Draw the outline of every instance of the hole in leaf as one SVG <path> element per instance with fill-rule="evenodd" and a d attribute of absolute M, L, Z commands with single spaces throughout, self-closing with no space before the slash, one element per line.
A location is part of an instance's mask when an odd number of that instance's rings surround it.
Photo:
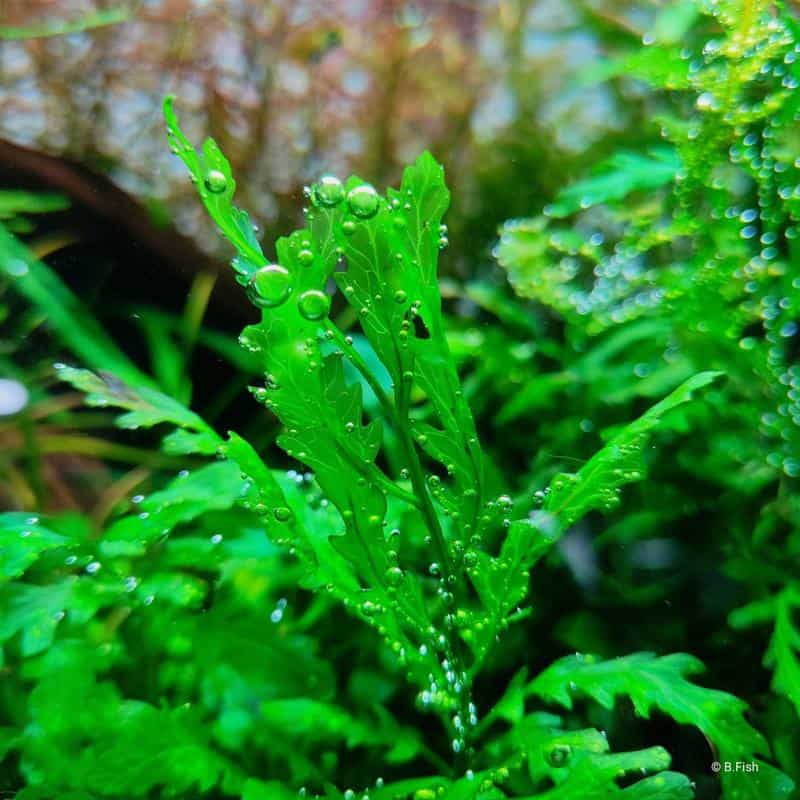
<path fill-rule="evenodd" d="M 421 316 L 417 314 L 412 317 L 412 321 L 414 329 L 415 337 L 419 339 L 430 339 L 430 333 Z"/>

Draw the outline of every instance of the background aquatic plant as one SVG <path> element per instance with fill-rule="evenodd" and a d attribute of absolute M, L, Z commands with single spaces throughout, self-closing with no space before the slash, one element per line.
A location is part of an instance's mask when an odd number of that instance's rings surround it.
<path fill-rule="evenodd" d="M 696 474 L 699 486 L 690 511 L 707 508 L 719 525 L 719 548 L 727 557 L 726 572 L 745 587 L 750 604 L 730 611 L 731 626 L 773 625 L 763 661 L 774 671 L 773 684 L 797 709 L 798 631 L 795 619 L 798 546 L 797 459 L 800 430 L 797 353 L 799 286 L 796 266 L 798 158 L 796 141 L 798 28 L 794 17 L 770 3 L 714 3 L 699 7 L 717 27 L 712 37 L 683 38 L 685 24 L 672 31 L 673 10 L 662 13 L 664 33 L 646 36 L 644 45 L 605 66 L 610 75 L 629 68 L 665 96 L 656 120 L 662 143 L 639 152 L 620 152 L 597 165 L 590 176 L 563 189 L 540 217 L 506 224 L 496 253 L 517 292 L 554 310 L 565 323 L 565 336 L 581 354 L 562 366 L 574 379 L 604 393 L 604 402 L 628 403 L 631 397 L 648 396 L 701 366 L 724 367 L 729 379 L 720 391 L 709 396 L 709 414 L 681 444 L 677 463 Z M 612 535 L 629 540 L 650 535 L 666 518 L 681 519 L 652 497 L 648 517 L 637 526 L 619 526 Z M 538 400 L 532 388 L 507 404 L 506 419 L 529 413 Z M 788 769 L 796 769 L 796 739 L 788 736 L 780 747 Z M 611 382 L 596 382 L 600 357 Z M 581 401 L 581 412 L 591 418 L 594 401 Z M 665 499 L 674 475 L 663 473 Z M 792 711 L 783 708 L 777 715 L 798 722 Z"/>

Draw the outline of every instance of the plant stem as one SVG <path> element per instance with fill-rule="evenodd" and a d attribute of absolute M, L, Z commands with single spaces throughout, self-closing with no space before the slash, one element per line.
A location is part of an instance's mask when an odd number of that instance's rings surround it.
<path fill-rule="evenodd" d="M 411 385 L 411 381 L 401 377 L 399 385 L 396 390 L 398 414 L 403 423 L 399 427 L 398 431 L 408 462 L 408 466 L 413 488 L 420 502 L 420 509 L 433 539 L 446 577 L 453 574 L 453 569 L 443 532 L 437 515 L 432 503 L 425 481 L 421 463 L 412 438 L 408 421 L 408 413 Z"/>
<path fill-rule="evenodd" d="M 373 482 L 386 492 L 392 494 L 413 506 L 420 508 L 420 501 L 416 495 L 403 489 L 386 476 L 376 465 L 363 463 L 359 458 L 340 442 L 338 444 L 341 453 L 354 468 L 367 479 Z"/>

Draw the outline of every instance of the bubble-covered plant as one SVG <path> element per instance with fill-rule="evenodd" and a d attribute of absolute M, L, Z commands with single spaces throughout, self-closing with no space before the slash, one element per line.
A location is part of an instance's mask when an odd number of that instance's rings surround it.
<path fill-rule="evenodd" d="M 796 622 L 800 517 L 798 482 L 800 475 L 800 280 L 797 269 L 800 210 L 800 165 L 797 124 L 800 107 L 800 29 L 794 12 L 783 3 L 719 0 L 663 9 L 639 47 L 596 67 L 603 76 L 632 75 L 646 84 L 658 109 L 652 139 L 662 139 L 641 152 L 621 151 L 598 165 L 590 176 L 564 188 L 539 217 L 506 223 L 496 253 L 517 292 L 553 310 L 565 324 L 565 339 L 581 353 L 565 369 L 599 395 L 580 404 L 579 414 L 591 417 L 602 405 L 658 392 L 701 367 L 723 369 L 730 379 L 711 401 L 704 428 L 683 443 L 679 457 L 681 468 L 697 475 L 699 492 L 686 507 L 711 510 L 727 561 L 727 573 L 748 587 L 752 603 L 729 616 L 733 627 L 774 626 L 763 663 L 774 672 L 773 687 L 800 711 L 800 631 Z M 797 769 L 797 738 L 781 735 L 785 763 Z M 658 513 L 650 506 L 652 529 L 675 515 L 669 500 Z M 609 380 L 597 382 L 600 365 Z M 511 414 L 525 413 L 524 399 Z"/>
<path fill-rule="evenodd" d="M 643 653 L 613 662 L 580 655 L 559 661 L 528 683 L 522 672 L 495 706 L 483 709 L 474 687 L 489 654 L 509 624 L 523 617 L 530 570 L 572 524 L 591 510 L 615 507 L 621 486 L 644 477 L 642 451 L 663 416 L 716 376 L 699 373 L 619 433 L 576 473 L 557 474 L 535 511 L 520 518 L 482 449 L 447 342 L 437 278 L 437 260 L 448 239 L 442 219 L 449 200 L 442 169 L 427 152 L 405 171 L 400 188 L 381 195 L 365 181 L 326 176 L 308 190 L 307 226 L 278 241 L 273 260 L 263 253 L 247 214 L 233 205 L 235 183 L 227 161 L 211 139 L 197 152 L 181 132 L 169 99 L 164 106 L 172 149 L 188 167 L 207 210 L 238 252 L 232 264 L 251 301 L 262 310 L 261 320 L 243 331 L 241 343 L 261 360 L 266 381 L 252 393 L 284 426 L 277 444 L 312 471 L 322 495 L 288 497 L 254 448 L 234 433 L 219 445 L 220 454 L 238 465 L 243 477 L 241 503 L 262 518 L 274 541 L 287 545 L 305 569 L 304 586 L 331 594 L 384 639 L 395 662 L 416 689 L 419 708 L 437 715 L 447 733 L 451 774 L 409 785 L 358 790 L 371 797 L 426 797 L 581 796 L 691 797 L 692 789 L 686 777 L 665 771 L 670 757 L 661 747 L 613 756 L 599 731 L 567 729 L 560 717 L 526 712 L 527 697 L 569 707 L 580 694 L 611 707 L 616 697 L 628 695 L 642 716 L 655 709 L 700 728 L 723 760 L 735 761 L 769 755 L 767 745 L 742 717 L 744 705 L 729 695 L 701 688 L 685 680 L 701 666 L 687 655 L 660 659 Z M 739 797 L 782 797 L 792 784 L 763 762 L 758 776 Z M 345 332 L 331 312 L 343 298 L 358 321 L 359 333 Z M 633 771 L 657 773 L 623 789 L 614 781 Z"/>
<path fill-rule="evenodd" d="M 264 253 L 247 214 L 233 204 L 235 184 L 228 162 L 211 139 L 198 151 L 185 139 L 169 99 L 164 107 L 170 144 L 186 165 L 211 216 L 234 247 L 236 277 L 261 316 L 240 337 L 263 380 L 251 393 L 282 426 L 277 441 L 293 469 L 271 469 L 263 442 L 220 432 L 118 356 L 112 370 L 93 372 L 57 364 L 56 374 L 86 394 L 88 405 L 124 410 L 116 424 L 131 431 L 167 426 L 162 451 L 186 466 L 151 492 L 136 494 L 106 523 L 74 515 L 11 513 L 0 516 L 0 642 L 3 658 L 0 739 L 5 784 L 25 800 L 43 800 L 56 794 L 84 799 L 161 796 L 286 800 L 296 796 L 344 800 L 496 800 L 500 798 L 685 800 L 694 796 L 693 777 L 712 785 L 711 761 L 752 765 L 747 775 L 722 771 L 724 793 L 742 800 L 779 800 L 791 793 L 792 782 L 770 764 L 770 746 L 746 718 L 746 703 L 691 680 L 704 666 L 691 655 L 573 653 L 546 664 L 519 624 L 533 613 L 530 570 L 588 515 L 618 507 L 622 487 L 645 478 L 645 452 L 657 427 L 676 427 L 696 391 L 706 392 L 718 373 L 697 372 L 634 421 L 620 428 L 575 473 L 560 472 L 543 491 L 510 497 L 503 488 L 507 476 L 483 448 L 450 349 L 436 268 L 448 235 L 442 221 L 449 199 L 442 169 L 431 155 L 423 154 L 383 196 L 361 179 L 325 176 L 308 190 L 307 224 Z M 611 716 L 631 707 L 638 718 L 665 717 L 701 732 L 708 769 L 696 776 L 670 770 L 671 753 L 636 730 L 623 739 Z M 96 332 L 102 348 L 73 348 L 96 366 L 108 366 L 111 351 Z M 28 257 L 17 244 L 14 259 Z"/>

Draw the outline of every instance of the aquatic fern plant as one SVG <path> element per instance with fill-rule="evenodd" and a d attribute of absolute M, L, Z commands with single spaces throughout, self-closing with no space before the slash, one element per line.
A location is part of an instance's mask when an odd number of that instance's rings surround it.
<path fill-rule="evenodd" d="M 530 793 L 546 777 L 558 785 L 547 796 L 607 796 L 619 792 L 613 780 L 633 769 L 661 773 L 636 784 L 638 796 L 692 796 L 686 778 L 663 772 L 670 760 L 662 749 L 612 756 L 599 733 L 536 726 L 537 715 L 511 714 L 512 731 L 503 737 L 501 764 L 485 761 L 487 723 L 533 696 L 569 707 L 578 693 L 612 704 L 616 695 L 628 695 L 645 717 L 652 707 L 702 729 L 726 761 L 768 755 L 764 741 L 742 718 L 743 705 L 732 697 L 687 683 L 699 664 L 685 655 L 660 660 L 646 653 L 609 663 L 579 655 L 557 663 L 529 683 L 516 683 L 495 710 L 478 709 L 472 690 L 488 655 L 510 623 L 524 617 L 530 568 L 555 544 L 563 532 L 591 510 L 615 507 L 621 486 L 644 477 L 643 449 L 661 417 L 716 377 L 713 373 L 699 373 L 621 432 L 576 473 L 556 475 L 538 510 L 518 520 L 495 469 L 484 456 L 448 345 L 437 278 L 437 257 L 448 241 L 443 219 L 449 199 L 441 166 L 427 152 L 405 170 L 400 188 L 381 195 L 368 182 L 325 176 L 308 190 L 307 226 L 277 241 L 274 259 L 263 254 L 247 215 L 233 204 L 235 183 L 226 159 L 210 139 L 198 153 L 181 132 L 169 99 L 165 110 L 171 147 L 187 166 L 209 213 L 237 251 L 233 266 L 251 301 L 263 311 L 261 321 L 242 332 L 241 343 L 261 360 L 266 381 L 252 393 L 284 426 L 277 444 L 312 471 L 323 497 L 318 508 L 289 500 L 255 450 L 233 433 L 219 450 L 243 470 L 242 504 L 264 517 L 275 541 L 289 546 L 306 568 L 305 586 L 329 592 L 384 638 L 408 681 L 416 687 L 419 707 L 437 715 L 448 733 L 455 783 L 433 782 L 415 796 L 504 797 L 494 786 L 507 782 L 512 771 L 527 767 Z M 749 797 L 783 796 L 791 785 L 764 763 L 760 779 L 750 783 Z M 359 335 L 342 331 L 331 314 L 333 299 L 343 298 L 358 319 Z M 374 796 L 398 796 L 388 787 Z"/>
<path fill-rule="evenodd" d="M 699 371 L 615 435 L 575 472 L 560 472 L 535 497 L 507 495 L 502 466 L 493 463 L 482 445 L 450 350 L 437 275 L 438 259 L 448 240 L 443 221 L 449 198 L 441 166 L 427 153 L 406 169 L 399 189 L 380 194 L 365 181 L 324 176 L 308 190 L 306 225 L 264 252 L 247 214 L 234 205 L 235 182 L 227 161 L 211 139 L 198 152 L 184 136 L 168 99 L 165 109 L 170 145 L 186 165 L 211 218 L 234 247 L 233 270 L 260 317 L 240 338 L 262 377 L 251 393 L 282 429 L 276 440 L 292 469 L 275 469 L 263 444 L 231 432 L 223 435 L 199 415 L 132 371 L 124 375 L 57 365 L 57 375 L 85 393 L 88 405 L 124 410 L 116 424 L 130 430 L 164 429 L 163 454 L 186 459 L 187 468 L 149 494 L 134 494 L 124 512 L 102 525 L 75 515 L 0 515 L 0 636 L 5 665 L 0 752 L 27 781 L 19 800 L 167 796 L 284 800 L 300 797 L 334 800 L 496 800 L 502 798 L 687 800 L 695 795 L 691 776 L 713 785 L 712 763 L 749 765 L 748 773 L 721 771 L 726 798 L 780 800 L 792 792 L 792 782 L 772 765 L 769 745 L 747 719 L 745 702 L 694 680 L 704 667 L 693 655 L 640 652 L 615 658 L 572 652 L 533 672 L 537 642 L 525 643 L 531 659 L 496 669 L 506 642 L 531 614 L 531 572 L 586 515 L 619 507 L 623 486 L 645 479 L 645 453 L 657 428 L 719 377 Z M 642 719 L 659 716 L 699 730 L 709 768 L 696 777 L 672 770 L 669 750 L 644 737 L 609 742 L 604 721 L 620 706 Z"/>

